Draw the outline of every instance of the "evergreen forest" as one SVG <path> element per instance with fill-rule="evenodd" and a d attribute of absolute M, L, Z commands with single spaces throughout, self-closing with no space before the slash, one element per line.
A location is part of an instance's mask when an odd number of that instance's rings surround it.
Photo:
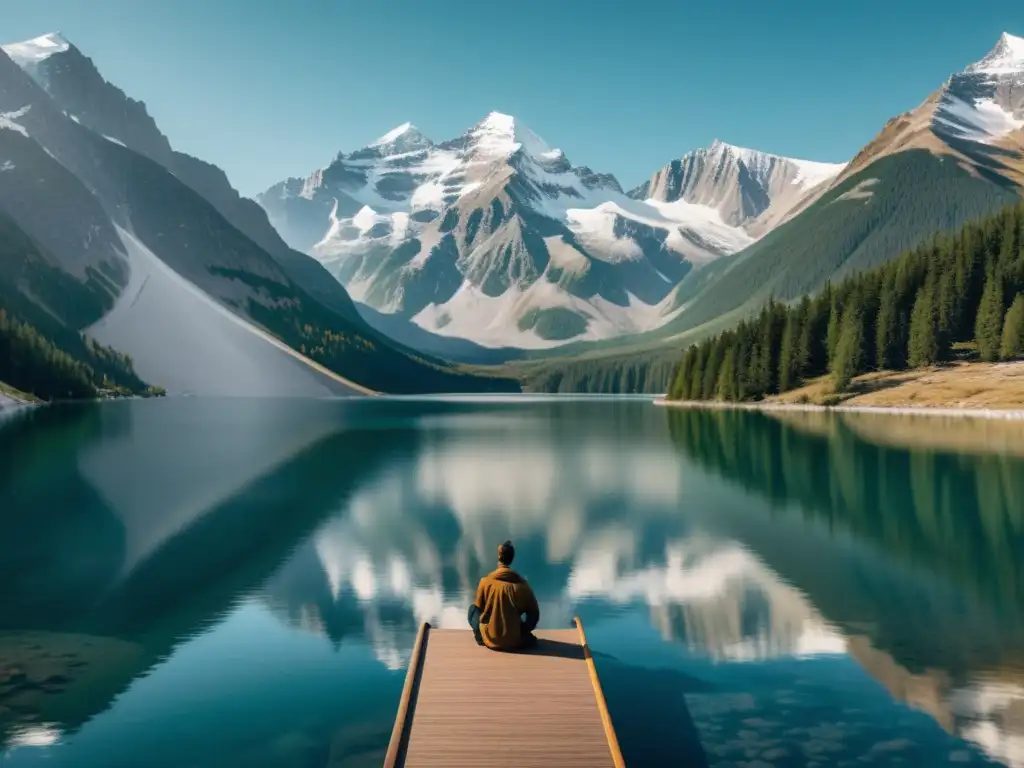
<path fill-rule="evenodd" d="M 788 305 L 771 299 L 757 316 L 689 348 L 673 374 L 668 399 L 750 401 L 791 390 L 811 379 L 830 374 L 837 394 L 847 390 L 855 376 L 874 370 L 898 370 L 934 365 L 973 353 L 984 362 L 1024 358 L 1024 204 L 1017 204 L 981 221 L 969 223 L 954 233 L 940 235 L 881 266 L 826 285 L 819 294 Z"/>
<path fill-rule="evenodd" d="M 44 400 L 94 398 L 100 396 L 139 395 L 160 395 L 162 390 L 145 384 L 135 373 L 130 358 L 87 337 L 71 331 L 66 332 L 77 336 L 73 355 L 56 344 L 32 325 L 22 321 L 0 307 L 0 381 Z"/>

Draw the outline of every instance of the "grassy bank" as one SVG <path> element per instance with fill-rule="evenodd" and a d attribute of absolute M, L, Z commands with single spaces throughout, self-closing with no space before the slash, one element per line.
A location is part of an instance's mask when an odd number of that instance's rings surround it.
<path fill-rule="evenodd" d="M 1003 363 L 961 362 L 910 370 L 872 372 L 855 377 L 846 391 L 835 394 L 832 376 L 821 376 L 796 389 L 755 402 L 658 401 L 673 407 L 719 407 L 765 409 L 790 409 L 828 407 L 855 409 L 878 409 L 963 411 L 968 413 L 972 411 L 1024 412 L 1024 361 Z"/>
<path fill-rule="evenodd" d="M 1 381 L 0 382 L 0 408 L 2 408 L 4 403 L 4 399 L 11 400 L 20 405 L 27 404 L 35 404 L 43 402 L 31 394 L 21 391 Z"/>

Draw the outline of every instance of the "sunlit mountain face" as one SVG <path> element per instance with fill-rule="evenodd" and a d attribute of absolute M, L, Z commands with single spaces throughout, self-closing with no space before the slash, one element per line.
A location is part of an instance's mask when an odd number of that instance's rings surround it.
<path fill-rule="evenodd" d="M 754 760 L 786 765 L 781 750 L 801 764 L 870 756 L 873 763 L 1024 765 L 1024 613 L 1018 552 L 1022 468 L 1011 435 L 901 422 L 880 438 L 873 422 L 852 417 L 784 420 L 751 414 L 669 413 L 638 401 L 453 398 L 335 403 L 193 402 L 171 399 L 73 411 L 47 411 L 0 434 L 0 509 L 10 510 L 0 575 L 17 588 L 0 596 L 0 658 L 14 659 L 29 685 L 0 687 L 0 727 L 15 768 L 47 753 L 81 765 L 110 751 L 109 733 L 121 734 L 126 766 L 167 749 L 167 764 L 205 764 L 201 758 L 228 741 L 239 754 L 327 764 L 328 754 L 375 754 L 386 743 L 405 668 L 420 624 L 462 628 L 479 578 L 494 567 L 496 544 L 510 537 L 518 547 L 515 566 L 532 584 L 542 606 L 542 627 L 566 627 L 574 615 L 583 618 L 622 742 L 637 764 L 662 764 L 674 754 L 732 764 Z M 191 736 L 171 735 L 194 712 Z"/>

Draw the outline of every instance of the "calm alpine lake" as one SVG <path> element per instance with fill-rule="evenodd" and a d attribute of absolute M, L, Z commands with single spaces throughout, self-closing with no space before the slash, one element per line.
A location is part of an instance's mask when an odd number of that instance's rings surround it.
<path fill-rule="evenodd" d="M 889 415 L 667 410 L 643 400 L 519 398 L 330 400 L 168 399 L 51 407 L 7 416 L 0 424 L 0 762 L 11 768 L 34 766 L 317 766 L 380 766 L 418 625 L 461 627 L 478 578 L 493 567 L 496 544 L 510 537 L 517 547 L 516 567 L 532 584 L 541 604 L 541 628 L 566 628 L 575 614 L 583 619 L 627 764 L 701 766 L 1024 765 L 1024 423 Z M 501 709 L 500 693 L 481 680 L 481 706 Z"/>

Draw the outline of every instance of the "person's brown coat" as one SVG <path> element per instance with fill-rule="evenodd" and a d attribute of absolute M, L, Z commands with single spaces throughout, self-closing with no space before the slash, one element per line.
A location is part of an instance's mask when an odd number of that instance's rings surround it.
<path fill-rule="evenodd" d="M 495 650 L 514 650 L 523 646 L 525 637 L 530 633 L 539 621 L 539 605 L 529 583 L 511 568 L 504 566 L 500 567 L 481 579 L 478 586 L 474 605 L 481 611 L 480 632 L 485 645 Z M 525 614 L 527 618 L 525 624 L 521 617 Z"/>

